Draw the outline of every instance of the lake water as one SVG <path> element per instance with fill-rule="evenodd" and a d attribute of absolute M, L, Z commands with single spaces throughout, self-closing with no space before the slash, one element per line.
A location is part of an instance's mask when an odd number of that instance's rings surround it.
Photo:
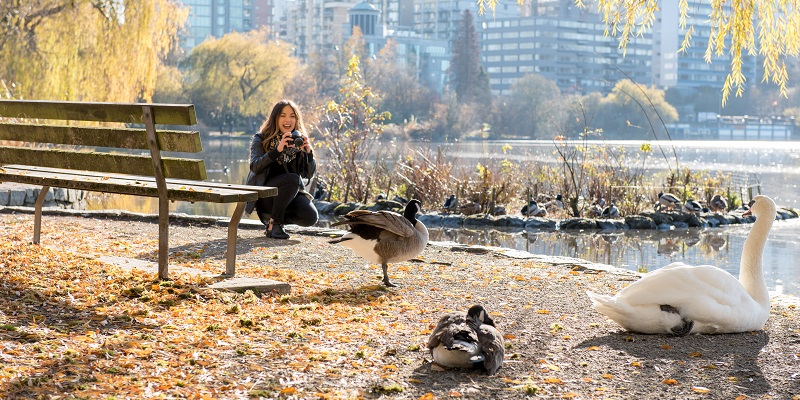
<path fill-rule="evenodd" d="M 736 275 L 744 240 L 751 226 L 743 225 L 734 227 L 665 231 L 590 232 L 540 231 L 515 232 L 495 229 L 473 230 L 431 229 L 431 240 L 506 247 L 547 255 L 573 257 L 632 270 L 654 270 L 676 260 L 691 264 L 709 264 L 718 266 Z M 673 141 L 669 142 L 649 142 L 653 149 L 645 161 L 651 170 L 666 170 L 669 163 L 674 169 L 676 154 L 681 166 L 687 166 L 693 171 L 703 170 L 730 173 L 740 182 L 760 183 L 762 193 L 771 196 L 779 206 L 800 208 L 800 142 Z M 800 238 L 800 220 L 776 221 L 770 234 L 764 254 L 765 276 L 770 292 L 800 296 Z M 471 163 L 501 158 L 557 163 L 553 155 L 554 145 L 548 141 L 488 141 L 439 144 L 426 144 L 432 148 L 443 147 L 446 154 L 458 155 L 458 161 Z M 212 137 L 203 139 L 204 151 L 195 156 L 205 160 L 209 180 L 232 183 L 244 183 L 248 170 L 249 137 L 236 139 Z M 89 208 L 107 209 L 111 208 L 148 213 L 157 213 L 157 202 L 149 198 L 115 195 L 93 195 L 88 204 Z M 175 202 L 170 205 L 172 211 L 193 215 L 230 216 L 235 206 L 204 203 Z M 588 143 L 594 145 L 623 146 L 634 152 L 642 143 L 631 141 L 606 142 Z"/>

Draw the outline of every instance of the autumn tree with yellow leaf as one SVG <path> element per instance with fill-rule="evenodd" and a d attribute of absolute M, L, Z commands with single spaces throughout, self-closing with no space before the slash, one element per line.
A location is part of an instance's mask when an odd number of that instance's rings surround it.
<path fill-rule="evenodd" d="M 268 39 L 268 31 L 263 29 L 244 33 L 231 32 L 218 39 L 209 38 L 193 49 L 187 61 L 186 83 L 192 100 L 202 115 L 214 116 L 214 119 L 227 118 L 238 123 L 241 117 L 258 117 L 258 124 L 274 103 L 284 97 L 284 90 L 288 82 L 292 80 L 298 71 L 299 61 L 291 56 L 291 49 L 287 44 Z"/>
<path fill-rule="evenodd" d="M 90 101 L 111 101 L 128 102 L 142 99 L 149 102 L 154 90 L 158 66 L 162 60 L 177 43 L 178 32 L 185 22 L 189 11 L 173 0 L 134 1 L 130 0 L 5 0 L 0 3 L 0 87 L 4 87 L 3 96 L 14 98 Z"/>

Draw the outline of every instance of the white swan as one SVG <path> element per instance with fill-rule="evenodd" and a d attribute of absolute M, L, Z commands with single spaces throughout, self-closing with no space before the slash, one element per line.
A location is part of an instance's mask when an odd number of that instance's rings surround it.
<path fill-rule="evenodd" d="M 604 314 L 628 330 L 650 334 L 665 333 L 683 336 L 691 333 L 712 334 L 744 332 L 762 330 L 769 316 L 770 301 L 762 270 L 762 256 L 767 237 L 776 216 L 776 204 L 767 196 L 759 195 L 753 199 L 749 212 L 757 217 L 744 244 L 738 280 L 722 269 L 710 265 L 692 266 L 677 262 L 647 274 L 612 297 L 587 291 L 594 309 Z"/>

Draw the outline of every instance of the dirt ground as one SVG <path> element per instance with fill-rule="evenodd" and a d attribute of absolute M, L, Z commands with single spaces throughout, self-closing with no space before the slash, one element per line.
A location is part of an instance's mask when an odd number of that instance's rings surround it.
<path fill-rule="evenodd" d="M 455 398 L 496 399 L 541 398 L 608 399 L 798 399 L 800 395 L 800 313 L 797 298 L 774 298 L 770 318 L 764 331 L 737 334 L 678 337 L 629 333 L 591 308 L 585 290 L 613 294 L 637 278 L 626 271 L 597 271 L 583 262 L 552 262 L 491 249 L 431 243 L 417 260 L 389 265 L 390 276 L 399 288 L 386 289 L 380 285 L 380 266 L 367 264 L 348 249 L 329 244 L 330 231 L 289 228 L 290 240 L 267 239 L 262 229 L 239 229 L 237 272 L 242 275 L 275 279 L 292 285 L 291 295 L 233 294 L 206 290 L 203 281 L 176 274 L 174 285 L 96 261 L 101 254 L 155 261 L 158 232 L 155 220 L 90 213 L 44 216 L 42 247 L 29 245 L 33 227 L 32 213 L 0 208 L 0 337 L 0 392 L 11 398 L 357 398 L 436 399 Z M 451 310 L 465 310 L 473 304 L 483 304 L 507 339 L 504 365 L 494 377 L 473 370 L 446 370 L 433 364 L 425 344 L 440 315 Z M 217 273 L 224 271 L 225 226 L 184 218 L 173 222 L 170 229 L 171 263 Z"/>

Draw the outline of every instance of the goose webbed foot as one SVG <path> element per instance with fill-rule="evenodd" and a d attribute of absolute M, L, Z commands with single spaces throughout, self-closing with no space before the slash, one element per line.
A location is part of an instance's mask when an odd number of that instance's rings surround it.
<path fill-rule="evenodd" d="M 398 285 L 391 282 L 388 275 L 388 266 L 385 264 L 382 265 L 383 275 L 383 281 L 382 279 L 383 284 L 387 287 L 398 287 Z"/>
<path fill-rule="evenodd" d="M 685 318 L 681 318 L 681 324 L 674 326 L 670 330 L 674 336 L 682 337 L 688 335 L 691 331 L 693 327 L 694 321 Z M 660 309 L 663 311 L 680 315 L 678 309 L 672 306 L 668 305 L 660 305 Z"/>

